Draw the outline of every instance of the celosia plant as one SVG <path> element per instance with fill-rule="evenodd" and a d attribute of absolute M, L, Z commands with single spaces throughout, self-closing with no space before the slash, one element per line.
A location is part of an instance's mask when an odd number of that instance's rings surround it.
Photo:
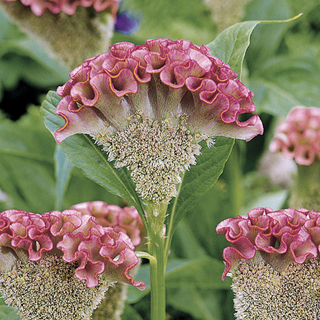
<path fill-rule="evenodd" d="M 231 276 L 233 281 L 232 288 L 235 294 L 234 299 L 237 319 L 315 319 L 319 315 L 320 306 L 317 294 L 320 288 L 320 282 L 318 278 L 320 267 L 318 262 L 320 238 L 320 213 L 315 211 L 288 209 L 274 211 L 270 208 L 256 208 L 248 212 L 248 216 L 240 216 L 222 221 L 217 227 L 217 232 L 225 236 L 226 239 L 233 247 L 226 247 L 223 252 L 223 257 L 225 261 L 225 269 L 222 277 Z"/>
<path fill-rule="evenodd" d="M 111 227 L 103 227 L 95 222 L 93 217 L 89 215 L 83 215 L 75 210 L 55 211 L 41 215 L 17 210 L 10 210 L 0 213 L 0 246 L 1 250 L 0 275 L 0 291 L 6 302 L 17 308 L 24 319 L 62 319 L 90 319 L 92 312 L 103 298 L 105 291 L 117 281 L 125 282 L 141 289 L 145 288 L 144 283 L 134 280 L 129 271 L 140 262 L 134 252 L 134 247 L 128 236 L 123 233 L 115 232 Z M 52 299 L 48 292 L 52 294 L 56 298 Z M 32 301 L 37 301 L 36 305 Z"/>
<path fill-rule="evenodd" d="M 147 40 L 145 45 L 136 46 L 128 42 L 112 45 L 109 52 L 87 60 L 79 67 L 70 73 L 70 80 L 63 86 L 58 88 L 57 93 L 63 98 L 57 108 L 57 114 L 65 118 L 65 125 L 55 133 L 56 142 L 60 142 L 72 134 L 83 133 L 91 135 L 96 142 L 104 147 L 111 161 L 115 160 L 115 167 L 127 167 L 142 199 L 156 203 L 167 203 L 177 194 L 176 186 L 181 181 L 180 174 L 196 163 L 195 156 L 200 154 L 199 142 L 206 139 L 210 145 L 212 137 L 225 136 L 248 140 L 263 132 L 262 122 L 256 114 L 244 122 L 239 121 L 240 115 L 256 110 L 252 101 L 253 94 L 237 79 L 237 74 L 231 70 L 229 66 L 216 57 L 209 55 L 210 48 L 203 46 L 199 47 L 188 41 L 174 41 L 167 39 Z"/>
<path fill-rule="evenodd" d="M 109 47 L 110 51 L 89 59 L 70 73 L 70 80 L 56 91 L 58 95 L 50 93 L 43 107 L 44 116 L 48 120 L 47 125 L 54 134 L 56 140 L 74 163 L 83 169 L 86 174 L 111 192 L 124 197 L 129 202 L 133 201 L 145 226 L 148 242 L 148 251 L 138 255 L 150 260 L 151 300 L 151 316 L 152 320 L 165 319 L 165 275 L 167 260 L 174 231 L 184 209 L 179 212 L 178 198 L 181 194 L 182 184 L 189 170 L 195 172 L 195 176 L 202 175 L 206 170 L 197 173 L 197 169 L 192 169 L 201 153 L 200 141 L 205 141 L 212 150 L 220 150 L 221 143 L 224 147 L 222 157 L 218 156 L 218 166 L 215 159 L 208 159 L 208 155 L 202 157 L 207 161 L 206 168 L 215 168 L 209 173 L 214 177 L 204 177 L 215 181 L 220 174 L 231 150 L 232 144 L 230 140 L 218 138 L 216 144 L 216 137 L 228 137 L 249 140 L 264 131 L 259 115 L 248 115 L 256 110 L 252 100 L 253 94 L 237 78 L 237 74 L 223 61 L 209 53 L 211 49 L 203 45 L 199 47 L 186 40 L 155 39 L 138 46 L 128 42 L 118 43 Z M 87 134 L 74 137 L 69 137 L 76 134 Z M 245 114 L 247 120 L 240 121 Z M 87 152 L 77 152 L 83 148 Z M 203 153 L 212 153 L 206 149 Z M 52 103 L 57 107 L 52 109 Z"/>

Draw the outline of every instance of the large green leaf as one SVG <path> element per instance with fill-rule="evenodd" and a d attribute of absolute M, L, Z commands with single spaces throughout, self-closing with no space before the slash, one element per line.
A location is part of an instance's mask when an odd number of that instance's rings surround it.
<path fill-rule="evenodd" d="M 229 64 L 231 68 L 239 75 L 241 75 L 242 67 L 243 62 L 246 51 L 250 43 L 250 37 L 253 30 L 260 21 L 248 21 L 246 22 L 238 23 L 228 28 L 218 35 L 216 39 L 212 42 L 207 45 L 211 50 L 211 54 L 220 58 L 224 62 Z"/>
<path fill-rule="evenodd" d="M 211 49 L 210 53 L 215 56 L 219 57 L 223 61 L 229 64 L 232 69 L 241 77 L 242 67 L 244 58 L 247 50 L 250 43 L 250 37 L 255 27 L 260 23 L 277 23 L 290 21 L 297 18 L 298 16 L 288 20 L 279 21 L 281 20 L 273 21 L 249 21 L 238 23 L 228 28 L 218 35 L 216 39 L 212 42 L 207 45 Z"/>
<path fill-rule="evenodd" d="M 67 138 L 60 144 L 61 148 L 71 162 L 82 170 L 85 176 L 86 176 L 102 186 L 111 193 L 123 198 L 136 207 L 142 217 L 144 212 L 143 206 L 135 190 L 135 186 L 130 177 L 129 172 L 125 169 L 115 169 L 112 164 L 107 159 L 107 154 L 103 152 L 101 147 L 97 146 L 91 138 L 83 134 L 78 134 Z M 52 133 L 63 126 L 64 120 L 60 117 L 56 115 L 56 107 L 61 99 L 55 92 L 52 91 L 48 93 L 42 105 L 41 111 L 44 118 L 45 124 Z"/>
<path fill-rule="evenodd" d="M 198 199 L 213 187 L 223 170 L 225 164 L 231 152 L 234 143 L 234 139 L 222 137 L 217 137 L 214 146 L 208 148 L 205 143 L 201 143 L 202 149 L 202 154 L 197 157 L 197 165 L 190 168 L 190 170 L 185 173 L 182 178 L 182 183 L 180 187 L 178 196 L 176 198 L 172 199 L 168 209 L 169 216 L 168 227 L 168 234 L 172 235 L 178 223 L 186 213 L 192 211 Z M 169 250 L 170 240 L 167 245 Z"/>
<path fill-rule="evenodd" d="M 255 94 L 255 101 L 258 112 L 264 112 L 285 118 L 290 111 L 295 106 L 302 105 L 309 106 L 320 107 L 320 93 L 318 89 L 320 85 L 320 81 L 319 76 L 320 68 L 317 62 L 311 59 L 299 58 L 295 58 L 285 55 L 270 59 L 261 66 L 250 79 L 249 87 Z"/>

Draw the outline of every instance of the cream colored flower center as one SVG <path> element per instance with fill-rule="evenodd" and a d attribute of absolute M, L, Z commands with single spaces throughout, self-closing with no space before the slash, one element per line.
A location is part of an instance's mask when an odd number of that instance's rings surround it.
<path fill-rule="evenodd" d="M 164 120 L 160 122 L 150 119 L 139 114 L 137 114 L 130 119 L 128 127 L 124 130 L 117 133 L 108 139 L 111 144 L 105 145 L 104 149 L 109 155 L 108 160 L 111 161 L 115 160 L 115 168 L 126 167 L 131 171 L 131 176 L 136 185 L 136 191 L 140 194 L 141 198 L 156 203 L 168 203 L 172 197 L 177 196 L 176 185 L 181 182 L 181 178 L 180 174 L 196 163 L 195 155 L 199 155 L 201 147 L 196 143 L 194 138 L 186 127 L 183 117 L 180 117 L 177 125 L 172 125 L 170 120 Z"/>
<path fill-rule="evenodd" d="M 250 320 L 255 319 L 272 320 L 295 319 L 318 319 L 320 312 L 320 265 L 318 260 L 314 259 L 302 264 L 292 263 L 282 272 L 277 272 L 269 265 L 264 262 L 255 265 L 246 261 L 240 261 L 237 271 L 232 274 L 233 281 L 232 286 L 235 295 L 234 302 L 237 320 L 242 319 Z"/>
<path fill-rule="evenodd" d="M 47 255 L 37 262 L 20 262 L 10 271 L 0 273 L 0 291 L 6 303 L 18 309 L 18 313 L 23 319 L 34 320 L 42 320 L 46 319 L 57 320 L 65 319 L 76 320 L 80 319 L 87 320 L 91 319 L 91 314 L 100 302 L 108 288 L 114 283 L 107 280 L 105 275 L 99 275 L 99 285 L 93 288 L 88 288 L 85 282 L 76 278 L 75 273 L 76 263 L 68 263 L 57 257 L 52 255 Z"/>

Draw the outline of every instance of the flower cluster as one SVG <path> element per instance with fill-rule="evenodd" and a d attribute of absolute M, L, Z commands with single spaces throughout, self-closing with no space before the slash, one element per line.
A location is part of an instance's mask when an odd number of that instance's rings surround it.
<path fill-rule="evenodd" d="M 137 46 L 127 42 L 111 45 L 110 51 L 89 59 L 70 73 L 70 80 L 63 86 L 58 88 L 57 93 L 63 98 L 57 108 L 57 114 L 65 119 L 65 125 L 54 133 L 56 141 L 60 142 L 71 135 L 79 133 L 89 134 L 109 154 L 109 161 L 114 160 L 116 167 L 126 167 L 131 171 L 131 175 L 142 198 L 157 203 L 167 203 L 176 193 L 175 187 L 180 181 L 180 174 L 195 163 L 195 156 L 200 154 L 199 142 L 206 139 L 209 144 L 212 137 L 225 136 L 248 140 L 263 132 L 262 124 L 258 114 L 241 123 L 239 116 L 255 111 L 255 107 L 252 101 L 253 94 L 237 78 L 237 74 L 218 58 L 209 54 L 210 49 L 203 45 L 199 47 L 188 41 L 173 41 L 169 39 L 156 39 Z"/>
<path fill-rule="evenodd" d="M 223 257 L 225 261 L 225 268 L 222 279 L 224 279 L 229 271 L 233 272 L 237 267 L 240 260 L 262 260 L 271 266 L 274 270 L 281 271 L 285 270 L 289 264 L 294 263 L 301 264 L 310 258 L 317 258 L 320 250 L 320 213 L 315 211 L 309 211 L 305 209 L 296 210 L 292 208 L 274 211 L 270 208 L 263 208 L 259 207 L 251 210 L 247 215 L 239 216 L 236 218 L 230 218 L 223 221 L 217 226 L 217 233 L 224 235 L 227 241 L 231 243 L 233 247 L 226 247 L 223 252 Z"/>
<path fill-rule="evenodd" d="M 140 217 L 138 212 L 135 207 L 124 207 L 122 208 L 116 205 L 110 204 L 100 201 L 95 201 L 91 202 L 87 202 L 81 203 L 75 205 L 70 209 L 76 210 L 84 214 L 90 215 L 94 217 L 96 222 L 104 227 L 111 227 L 117 232 L 122 232 L 128 235 L 131 240 L 133 245 L 137 248 L 144 247 L 146 240 L 146 232 L 142 221 Z"/>
<path fill-rule="evenodd" d="M 294 159 L 298 165 L 310 166 L 316 159 L 320 160 L 320 109 L 312 107 L 295 107 L 289 114 L 284 122 L 278 126 L 276 135 L 270 146 L 270 151 L 273 152 L 281 151 L 286 158 Z"/>
<path fill-rule="evenodd" d="M 23 253 L 27 256 L 27 260 L 35 262 L 49 255 L 54 255 L 63 259 L 66 263 L 76 263 L 77 266 L 74 272 L 77 278 L 86 282 L 87 287 L 91 288 L 98 285 L 98 275 L 105 273 L 110 281 L 121 281 L 133 285 L 143 290 L 145 286 L 144 283 L 136 281 L 129 275 L 129 270 L 140 262 L 134 252 L 134 247 L 130 239 L 126 234 L 116 232 L 110 227 L 103 227 L 95 222 L 94 218 L 89 215 L 84 215 L 74 210 L 66 210 L 62 212 L 54 211 L 42 215 L 18 210 L 8 210 L 0 213 L 0 247 L 9 248 L 18 258 Z"/>
<path fill-rule="evenodd" d="M 57 13 L 63 12 L 69 15 L 73 15 L 76 11 L 78 7 L 89 7 L 93 6 L 94 10 L 101 12 L 107 10 L 112 13 L 114 17 L 118 9 L 118 4 L 121 0 L 108 0 L 104 1 L 98 0 L 78 0 L 74 1 L 58 0 L 49 1 L 37 0 L 20 0 L 24 6 L 30 6 L 32 11 L 35 15 L 39 16 L 43 15 L 46 10 L 47 9 L 54 14 L 59 14 Z M 0 0 L 2 1 L 11 2 L 17 0 Z"/>

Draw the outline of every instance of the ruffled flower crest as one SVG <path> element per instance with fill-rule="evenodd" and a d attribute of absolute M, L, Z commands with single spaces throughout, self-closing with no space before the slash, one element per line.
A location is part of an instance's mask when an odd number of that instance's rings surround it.
<path fill-rule="evenodd" d="M 278 126 L 276 135 L 270 146 L 270 151 L 273 152 L 281 151 L 285 157 L 295 160 L 297 164 L 307 166 L 311 165 L 316 159 L 320 161 L 320 109 L 312 107 L 307 108 L 307 107 L 300 106 L 293 109 L 288 115 L 285 121 Z"/>
<path fill-rule="evenodd" d="M 257 114 L 244 122 L 240 122 L 238 118 L 241 114 L 254 112 L 255 108 L 251 98 L 253 94 L 237 79 L 237 74 L 232 71 L 229 66 L 216 57 L 209 54 L 210 49 L 203 45 L 199 47 L 186 40 L 176 41 L 165 39 L 147 40 L 145 45 L 136 46 L 127 42 L 112 45 L 109 52 L 87 60 L 79 67 L 70 73 L 71 80 L 57 90 L 58 94 L 64 98 L 58 105 L 57 114 L 63 117 L 67 123 L 55 133 L 55 137 L 58 142 L 75 133 L 88 133 L 94 137 L 123 129 L 128 125 L 128 119 L 138 111 L 151 118 L 159 121 L 168 119 L 177 124 L 177 116 L 187 115 L 187 125 L 193 134 L 200 133 L 209 137 L 216 136 L 225 136 L 248 140 L 263 132 L 262 124 Z"/>
<path fill-rule="evenodd" d="M 74 210 L 66 210 L 62 212 L 54 211 L 43 215 L 16 210 L 8 210 L 0 213 L 0 247 L 9 249 L 17 257 L 21 257 L 21 251 L 26 252 L 29 261 L 39 261 L 43 258 L 49 255 L 60 257 L 66 262 L 71 263 L 77 263 L 77 267 L 74 272 L 76 277 L 81 280 L 85 280 L 87 287 L 91 288 L 99 285 L 98 276 L 102 274 L 106 275 L 109 281 L 121 281 L 142 289 L 146 288 L 143 282 L 136 281 L 129 275 L 129 271 L 138 264 L 139 260 L 134 252 L 134 247 L 129 237 L 123 233 L 116 232 L 110 227 L 103 227 L 94 221 L 96 219 L 88 215 L 83 215 L 79 212 Z"/>
<path fill-rule="evenodd" d="M 233 247 L 226 247 L 223 252 L 223 257 L 225 261 L 225 269 L 222 277 L 224 280 L 229 271 L 233 271 L 237 268 L 239 261 L 243 259 L 247 260 L 256 259 L 257 261 L 263 260 L 279 272 L 285 270 L 288 265 L 294 262 L 298 264 L 303 264 L 308 258 L 316 258 L 320 249 L 319 245 L 320 241 L 319 225 L 320 221 L 320 213 L 315 211 L 309 211 L 305 209 L 286 209 L 274 211 L 270 208 L 257 208 L 250 210 L 247 216 L 243 215 L 236 218 L 230 218 L 223 221 L 216 228 L 217 233 L 224 235 L 227 241 L 231 243 Z"/>
<path fill-rule="evenodd" d="M 104 227 L 111 227 L 117 232 L 122 232 L 128 235 L 136 249 L 143 248 L 146 242 L 146 232 L 142 221 L 136 208 L 127 206 L 122 208 L 116 205 L 108 204 L 102 201 L 95 201 L 91 202 L 87 202 L 81 203 L 75 205 L 70 209 L 76 210 L 80 212 L 84 215 L 87 215 L 95 217 L 95 222 L 99 224 Z"/>

